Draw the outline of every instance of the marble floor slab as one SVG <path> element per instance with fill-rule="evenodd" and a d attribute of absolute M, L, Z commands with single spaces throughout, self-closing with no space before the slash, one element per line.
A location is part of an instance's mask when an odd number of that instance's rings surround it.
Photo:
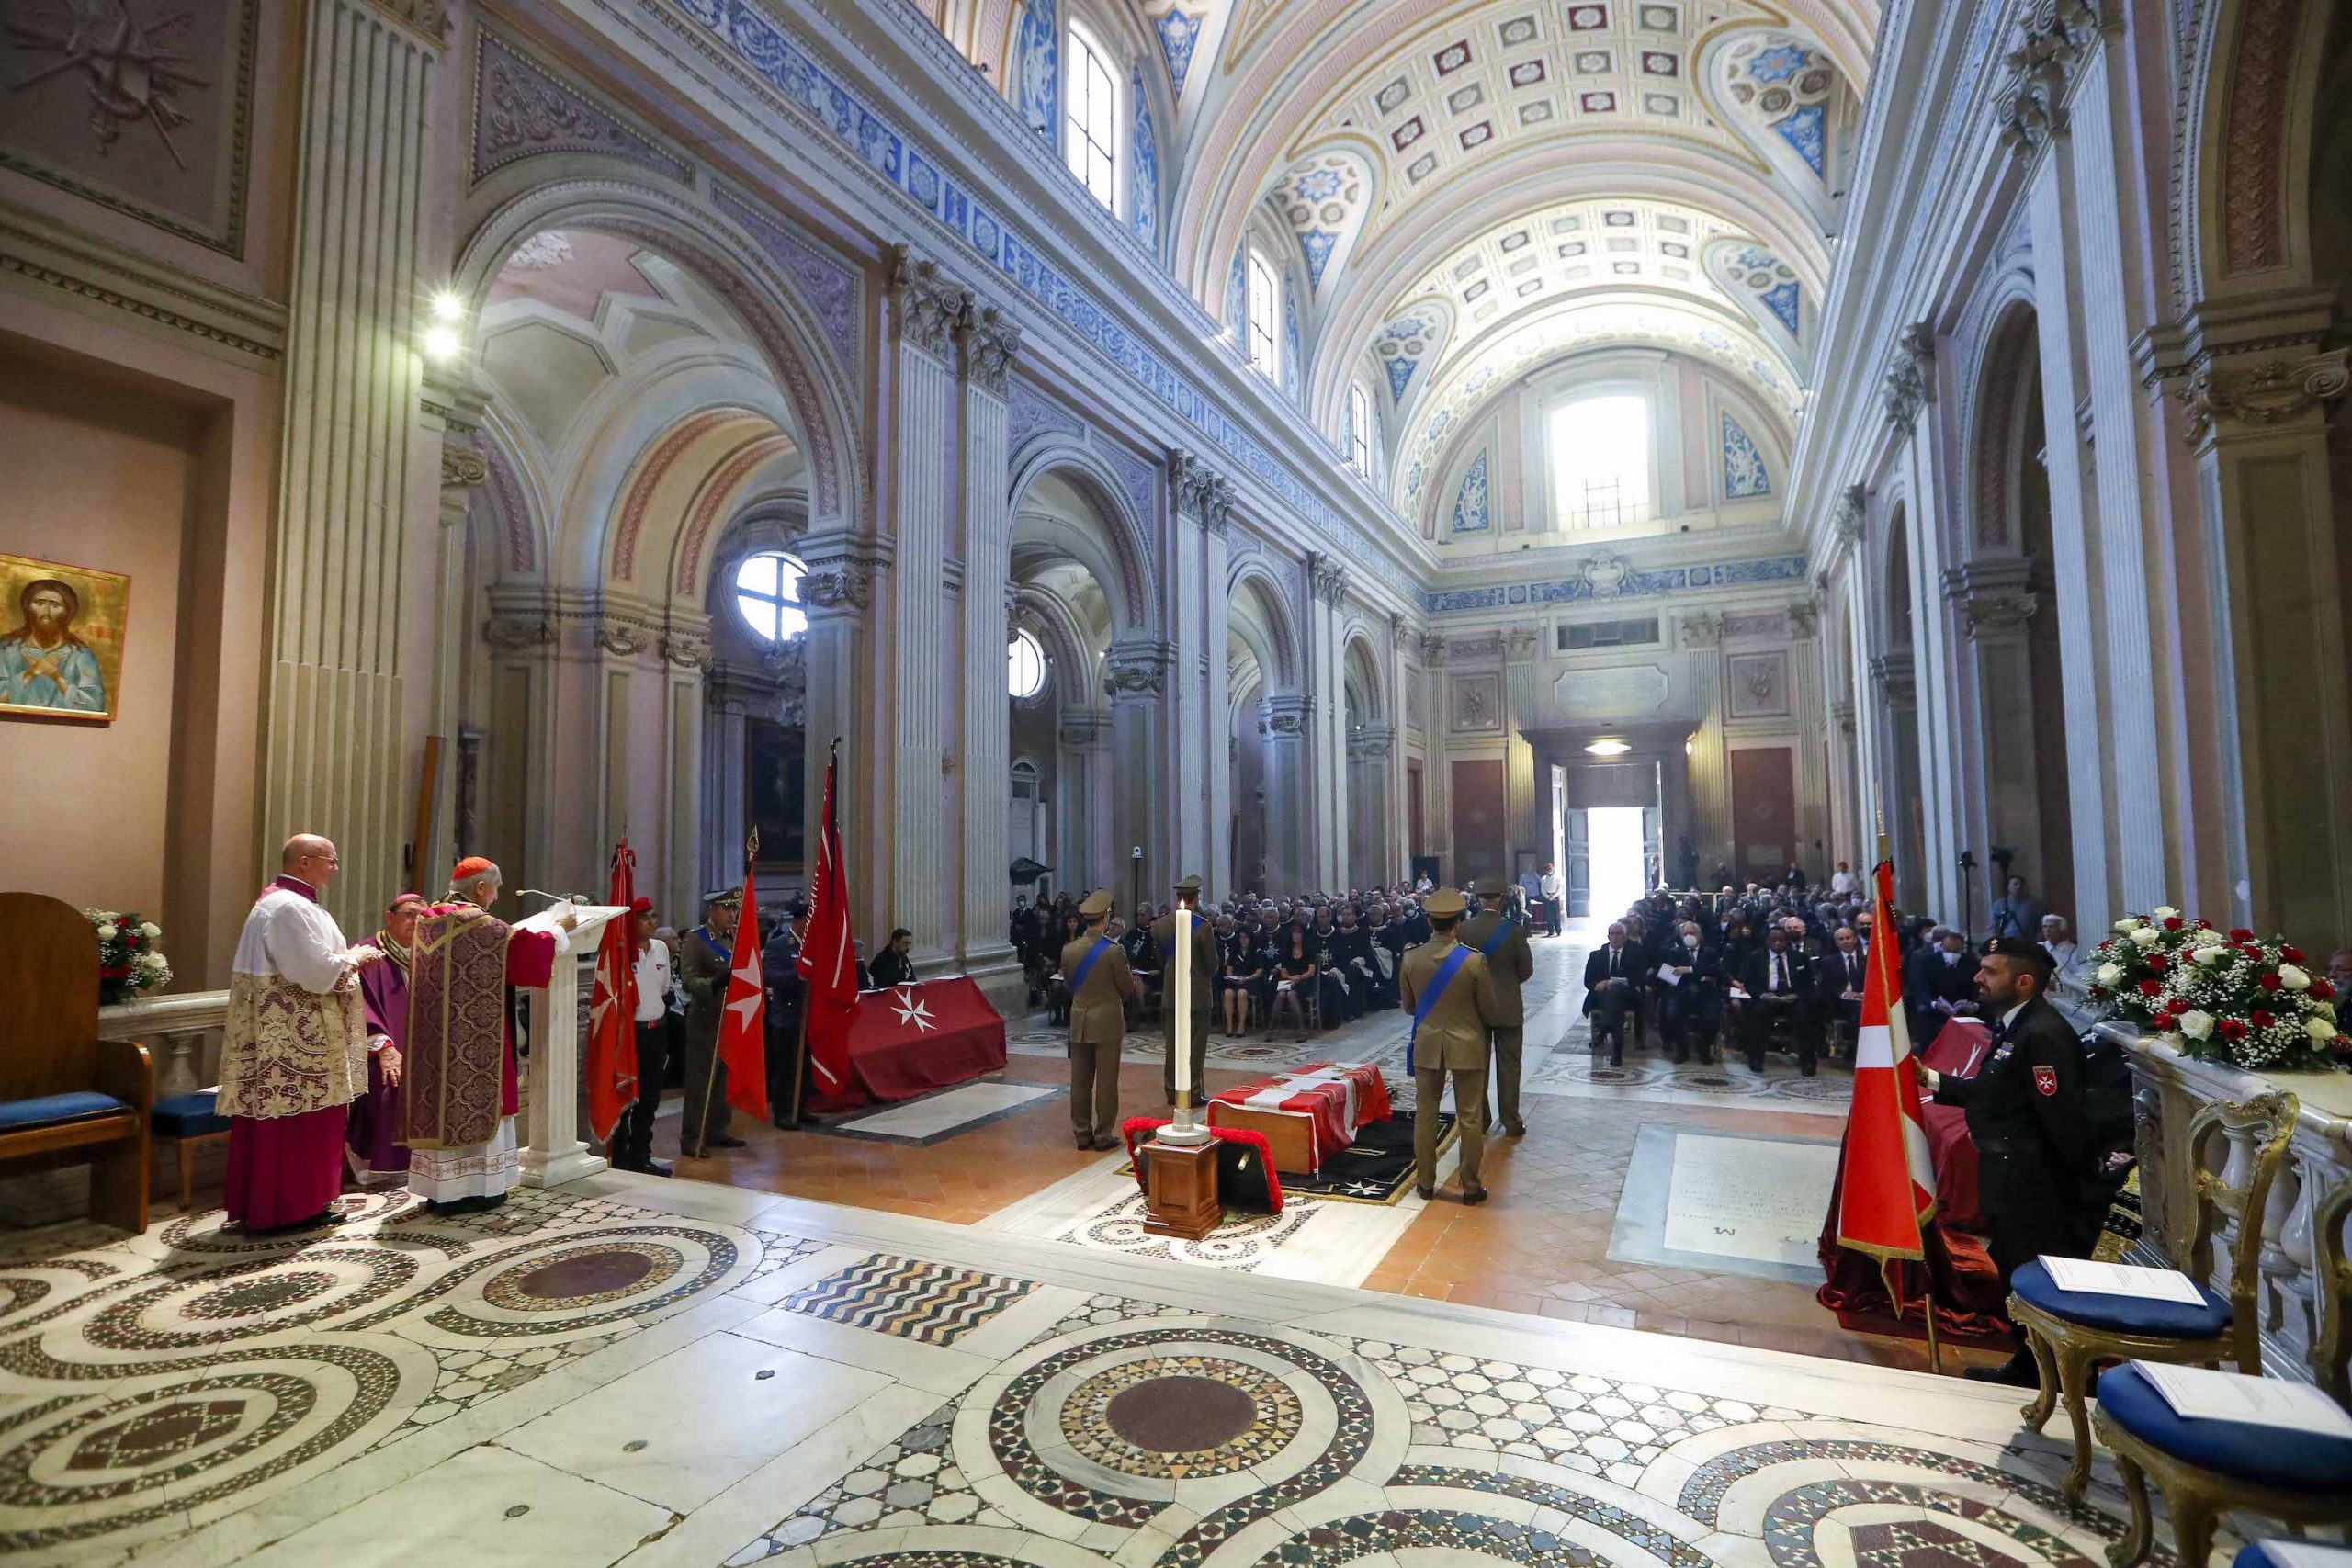
<path fill-rule="evenodd" d="M 2102 1460 L 2087 1507 L 2055 1491 L 2064 1446 L 2018 1432 L 2014 1393 L 1928 1376 L 1184 1263 L 1028 1235 L 608 1172 L 463 1221 L 435 1221 L 388 1201 L 333 1235 L 248 1242 L 200 1215 L 126 1242 L 13 1245 L 0 1269 L 0 1545 L 12 1562 L 179 1567 L 433 1562 L 714 1568 L 719 1563 L 1128 1564 L 1131 1568 L 1499 1561 L 1670 1568 L 1895 1568 L 1916 1562 L 2079 1568 L 2120 1529 L 2111 1470 Z"/>
<path fill-rule="evenodd" d="M 966 1084 L 872 1114 L 842 1122 L 825 1130 L 836 1135 L 878 1138 L 895 1142 L 926 1145 L 995 1119 L 1058 1092 L 1050 1086 L 1012 1082 L 983 1081 Z"/>
<path fill-rule="evenodd" d="M 1838 1144 L 1833 1140 L 1802 1140 L 1755 1134 L 1651 1124 L 1640 1127 L 1611 1233 L 1609 1256 L 1616 1260 L 1738 1273 L 1814 1286 L 1822 1277 L 1816 1251 L 1837 1168 Z"/>

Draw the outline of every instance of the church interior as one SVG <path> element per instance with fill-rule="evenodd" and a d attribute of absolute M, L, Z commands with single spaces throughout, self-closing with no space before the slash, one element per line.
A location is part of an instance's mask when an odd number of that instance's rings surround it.
<path fill-rule="evenodd" d="M 2347 1568 L 2352 1517 L 2352 6 L 2286 0 L 27 0 L 0 9 L 0 1538 L 30 1564 L 1180 1567 Z"/>

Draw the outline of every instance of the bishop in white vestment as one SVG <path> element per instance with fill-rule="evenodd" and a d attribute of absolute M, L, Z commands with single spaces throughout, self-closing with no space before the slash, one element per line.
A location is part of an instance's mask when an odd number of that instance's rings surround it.
<path fill-rule="evenodd" d="M 350 1102 L 368 1088 L 365 1018 L 357 975 L 374 950 L 353 950 L 317 897 L 337 868 L 334 848 L 324 839 L 300 835 L 285 847 L 282 874 L 263 890 L 244 925 L 233 962 L 217 1107 L 232 1119 L 225 1202 L 228 1220 L 256 1233 L 334 1221 L 342 1179 L 344 1138 Z"/>

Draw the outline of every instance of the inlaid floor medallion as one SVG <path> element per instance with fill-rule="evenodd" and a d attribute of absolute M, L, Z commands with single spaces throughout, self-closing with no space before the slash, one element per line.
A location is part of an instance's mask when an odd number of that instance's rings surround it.
<path fill-rule="evenodd" d="M 1064 1403 L 1060 1415 L 1063 1434 L 1077 1453 L 1120 1473 L 1148 1477 L 1222 1474 L 1251 1467 L 1278 1452 L 1299 1433 L 1301 1410 L 1298 1398 L 1284 1382 L 1261 1369 L 1228 1359 L 1201 1357 L 1153 1358 L 1124 1363 L 1085 1379 Z"/>

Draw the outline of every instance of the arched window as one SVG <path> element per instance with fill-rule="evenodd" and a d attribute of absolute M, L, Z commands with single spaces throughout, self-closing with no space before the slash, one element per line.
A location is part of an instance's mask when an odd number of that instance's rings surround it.
<path fill-rule="evenodd" d="M 1069 169 L 1102 204 L 1115 212 L 1118 207 L 1119 96 L 1116 79 L 1110 67 L 1110 55 L 1085 28 L 1073 21 L 1069 28 L 1066 62 L 1066 158 Z"/>
<path fill-rule="evenodd" d="M 736 606 L 753 634 L 764 642 L 775 643 L 791 640 L 805 632 L 808 622 L 797 592 L 804 568 L 798 560 L 779 551 L 763 551 L 745 558 L 735 569 Z"/>
<path fill-rule="evenodd" d="M 1653 513 L 1650 413 L 1645 398 L 1631 394 L 1608 394 L 1564 403 L 1551 412 L 1547 434 L 1551 484 L 1557 524 L 1562 529 L 1607 527 L 1647 521 Z"/>
<path fill-rule="evenodd" d="M 1248 349 L 1250 367 L 1271 380 L 1278 380 L 1280 375 L 1277 347 L 1277 326 L 1281 313 L 1281 293 L 1278 275 L 1263 253 L 1252 247 L 1248 255 L 1247 314 Z"/>
<path fill-rule="evenodd" d="M 1008 692 L 1014 700 L 1024 701 L 1035 697 L 1045 688 L 1047 673 L 1046 657 L 1037 637 L 1030 630 L 1023 629 L 1012 634 L 1008 646 Z"/>
<path fill-rule="evenodd" d="M 1360 474 L 1370 477 L 1370 403 L 1361 384 L 1350 386 L 1346 407 L 1346 448 L 1348 465 Z"/>

